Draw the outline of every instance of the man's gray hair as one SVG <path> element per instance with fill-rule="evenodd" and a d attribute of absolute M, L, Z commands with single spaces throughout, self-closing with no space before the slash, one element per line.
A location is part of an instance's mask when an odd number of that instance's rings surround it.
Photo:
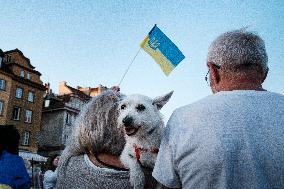
<path fill-rule="evenodd" d="M 255 65 L 259 65 L 265 73 L 268 68 L 267 64 L 268 60 L 264 42 L 257 34 L 243 30 L 237 30 L 228 32 L 222 34 L 213 41 L 209 48 L 207 59 L 207 62 L 211 62 L 225 69 L 235 68 L 244 64 Z"/>

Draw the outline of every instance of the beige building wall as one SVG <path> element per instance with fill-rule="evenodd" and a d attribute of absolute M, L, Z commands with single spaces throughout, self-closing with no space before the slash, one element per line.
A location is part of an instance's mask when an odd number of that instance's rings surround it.
<path fill-rule="evenodd" d="M 9 105 L 9 101 L 10 93 L 12 85 L 12 80 L 10 76 L 8 76 L 4 73 L 0 71 L 0 79 L 2 79 L 6 81 L 6 86 L 4 90 L 0 90 L 0 99 L 3 103 L 3 111 L 1 115 L 0 116 L 0 124 L 7 124 L 8 108 L 7 108 Z"/>
<path fill-rule="evenodd" d="M 59 83 L 59 95 L 69 94 L 73 92 L 67 87 L 66 81 L 63 81 Z"/>
<path fill-rule="evenodd" d="M 20 149 L 24 150 L 28 150 L 35 153 L 38 149 L 38 136 L 40 131 L 43 99 L 45 88 L 42 84 L 42 82 L 40 79 L 40 73 L 34 69 L 34 67 L 30 64 L 29 59 L 24 56 L 20 50 L 16 49 L 15 50 L 4 52 L 5 56 L 5 65 L 10 69 L 0 69 L 0 78 L 5 79 L 6 83 L 6 90 L 0 90 L 0 100 L 4 100 L 4 110 L 3 114 L 0 118 L 0 124 L 11 124 L 15 126 L 18 130 L 21 136 L 20 143 Z M 15 106 L 20 107 L 20 120 L 13 120 L 13 111 Z M 32 110 L 32 117 L 31 124 L 25 121 L 26 110 Z M 22 145 L 23 137 L 24 132 L 29 132 L 29 145 Z M 22 89 L 22 98 L 16 98 L 16 88 L 18 87 Z M 28 101 L 28 93 L 31 92 L 35 95 L 32 103 Z M 23 78 L 21 75 L 21 70 L 23 70 L 25 74 Z M 28 79 L 28 73 L 32 76 Z M 9 72 L 8 74 L 5 72 Z"/>
<path fill-rule="evenodd" d="M 10 102 L 8 106 L 7 123 L 10 124 L 15 125 L 19 131 L 22 137 L 23 133 L 26 131 L 30 132 L 30 142 L 29 146 L 25 146 L 21 145 L 21 140 L 20 143 L 20 148 L 22 149 L 26 149 L 35 152 L 37 151 L 37 137 L 40 131 L 42 108 L 44 91 L 42 91 L 33 87 L 14 81 L 11 88 Z M 12 120 L 13 110 L 15 106 L 19 107 L 21 108 L 20 113 L 20 119 L 18 120 Z M 32 112 L 32 122 L 30 123 L 25 122 L 25 118 L 26 110 L 31 110 Z M 21 99 L 16 98 L 16 88 L 18 87 L 23 89 L 23 94 Z M 28 92 L 33 92 L 34 94 L 34 102 L 29 102 L 28 99 Z"/>

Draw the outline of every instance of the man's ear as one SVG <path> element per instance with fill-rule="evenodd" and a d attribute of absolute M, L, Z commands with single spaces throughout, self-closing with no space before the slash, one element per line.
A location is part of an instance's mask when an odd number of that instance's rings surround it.
<path fill-rule="evenodd" d="M 154 98 L 153 102 L 152 104 L 157 107 L 158 110 L 160 110 L 168 101 L 171 97 L 174 91 L 172 91 L 170 92 L 165 95 Z"/>
<path fill-rule="evenodd" d="M 210 71 L 209 70 L 210 78 L 210 82 L 212 82 L 211 86 L 212 85 L 216 85 L 220 82 L 221 78 L 220 79 L 220 74 L 217 67 L 213 64 L 212 63 L 208 63 L 207 65 Z"/>

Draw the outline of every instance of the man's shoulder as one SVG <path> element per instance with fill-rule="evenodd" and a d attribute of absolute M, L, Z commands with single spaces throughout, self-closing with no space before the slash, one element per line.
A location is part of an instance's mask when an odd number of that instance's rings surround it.
<path fill-rule="evenodd" d="M 202 99 L 190 104 L 175 109 L 170 118 L 168 122 L 166 127 L 166 131 L 165 131 L 167 135 L 177 135 L 186 133 L 194 128 L 194 124 L 197 122 L 201 121 L 203 117 L 207 115 L 206 109 L 208 112 L 209 107 L 211 107 L 213 102 L 212 99 L 215 96 L 211 95 Z"/>
<path fill-rule="evenodd" d="M 208 96 L 207 96 L 199 100 L 186 105 L 182 106 L 178 108 L 173 112 L 175 112 L 179 114 L 187 113 L 193 110 L 200 109 L 205 107 L 212 106 L 210 105 L 216 101 L 218 97 L 216 99 L 216 95 L 210 95 Z"/>
<path fill-rule="evenodd" d="M 278 93 L 271 92 L 269 91 L 264 91 L 244 90 L 237 90 L 235 91 L 222 91 L 205 97 L 197 101 L 178 108 L 174 111 L 178 113 L 178 114 L 182 114 L 184 113 L 188 114 L 189 112 L 194 111 L 195 112 L 199 110 L 203 110 L 207 108 L 213 108 L 214 110 L 215 105 L 217 105 L 230 102 L 231 101 L 229 100 L 234 100 L 232 102 L 238 98 L 241 99 L 246 99 L 247 97 L 252 100 L 251 96 L 258 97 L 268 98 L 272 98 L 275 100 L 284 100 L 284 96 Z M 255 100 L 255 99 L 256 98 L 252 99 Z"/>
<path fill-rule="evenodd" d="M 8 152 L 4 151 L 2 155 L 2 156 L 5 161 L 8 161 L 18 163 L 18 162 L 23 163 L 23 159 L 19 156 L 14 154 L 12 154 Z"/>
<path fill-rule="evenodd" d="M 240 91 L 225 91 L 210 95 L 190 104 L 175 109 L 167 125 L 171 127 L 167 130 L 178 132 L 183 132 L 183 129 L 187 130 L 195 128 L 207 127 L 211 127 L 212 123 L 212 120 L 217 119 L 216 115 L 223 120 L 226 119 L 231 119 L 227 117 L 227 113 L 239 111 L 244 109 L 244 106 L 253 108 L 256 107 L 256 104 L 261 104 L 258 106 L 264 106 L 273 104 L 277 104 L 280 108 L 284 103 L 284 97 L 280 94 L 275 93 L 267 91 L 257 91 L 244 90 Z"/>

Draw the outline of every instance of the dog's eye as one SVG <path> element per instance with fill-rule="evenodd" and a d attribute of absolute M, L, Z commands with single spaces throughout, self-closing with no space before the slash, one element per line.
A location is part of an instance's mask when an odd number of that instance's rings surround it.
<path fill-rule="evenodd" d="M 136 108 L 138 111 L 142 111 L 145 110 L 145 106 L 143 104 L 139 104 Z"/>
<path fill-rule="evenodd" d="M 126 105 L 124 103 L 122 106 L 121 104 L 121 109 L 125 109 L 126 107 Z"/>

